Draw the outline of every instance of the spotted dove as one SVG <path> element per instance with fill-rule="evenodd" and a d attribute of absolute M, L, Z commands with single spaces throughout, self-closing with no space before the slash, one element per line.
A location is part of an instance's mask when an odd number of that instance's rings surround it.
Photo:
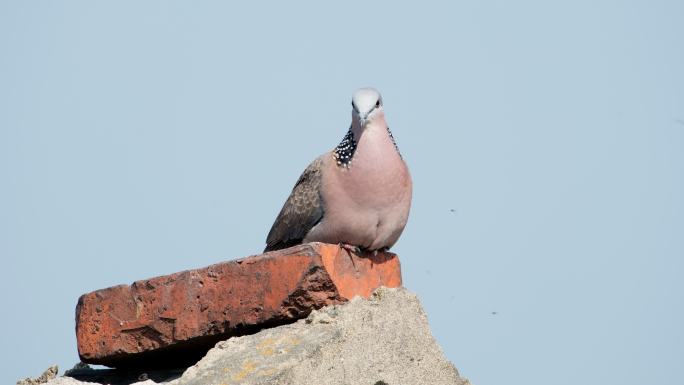
<path fill-rule="evenodd" d="M 393 136 L 386 122 L 382 97 L 376 89 L 363 88 L 356 91 L 352 98 L 352 120 L 350 128 L 338 146 L 314 160 L 305 170 L 298 180 L 276 219 L 267 237 L 265 251 L 277 250 L 303 243 L 316 241 L 343 245 L 344 247 L 372 251 L 388 249 L 396 243 L 406 224 L 410 208 L 412 192 L 412 183 L 408 168 L 399 151 Z"/>

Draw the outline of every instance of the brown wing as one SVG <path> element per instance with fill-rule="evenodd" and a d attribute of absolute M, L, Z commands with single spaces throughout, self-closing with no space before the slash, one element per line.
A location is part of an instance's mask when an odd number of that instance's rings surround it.
<path fill-rule="evenodd" d="M 320 192 L 322 159 L 318 158 L 311 163 L 301 175 L 275 221 L 267 237 L 265 252 L 290 247 L 301 243 L 308 233 L 323 217 L 324 213 L 323 204 Z"/>

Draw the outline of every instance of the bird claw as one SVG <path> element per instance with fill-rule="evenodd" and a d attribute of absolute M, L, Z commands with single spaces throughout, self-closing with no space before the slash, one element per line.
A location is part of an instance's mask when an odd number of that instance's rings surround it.
<path fill-rule="evenodd" d="M 354 259 L 351 254 L 353 254 L 357 256 L 361 253 L 361 249 L 357 246 L 353 246 L 348 244 L 342 243 L 338 244 L 342 250 L 343 249 L 347 251 L 348 255 L 353 266 L 355 271 L 358 271 L 355 264 Z"/>
<path fill-rule="evenodd" d="M 358 256 L 359 255 L 360 255 L 362 251 L 360 247 L 344 243 L 340 243 L 339 246 L 344 249 L 351 253 L 353 253 Z"/>

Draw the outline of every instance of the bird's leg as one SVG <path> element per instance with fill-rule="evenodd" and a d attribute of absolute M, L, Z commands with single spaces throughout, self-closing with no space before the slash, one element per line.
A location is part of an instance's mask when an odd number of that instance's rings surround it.
<path fill-rule="evenodd" d="M 344 249 L 351 253 L 353 253 L 358 256 L 359 255 L 360 255 L 362 251 L 360 247 L 344 243 L 340 243 L 339 246 Z"/>
<path fill-rule="evenodd" d="M 339 246 L 343 249 L 347 251 L 350 259 L 355 270 L 356 271 L 358 271 L 355 265 L 354 259 L 351 254 L 353 253 L 354 254 L 358 256 L 361 251 L 361 250 L 358 246 L 354 246 L 349 244 L 344 243 L 340 243 Z"/>

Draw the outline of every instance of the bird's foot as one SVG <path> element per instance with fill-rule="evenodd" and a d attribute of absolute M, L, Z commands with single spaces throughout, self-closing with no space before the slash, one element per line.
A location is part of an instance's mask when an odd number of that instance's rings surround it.
<path fill-rule="evenodd" d="M 358 256 L 359 255 L 360 255 L 362 251 L 360 247 L 344 243 L 340 243 L 339 246 L 344 249 L 351 253 L 353 253 Z"/>
<path fill-rule="evenodd" d="M 361 250 L 358 246 L 355 246 L 344 243 L 340 243 L 339 245 L 341 249 L 342 249 L 346 250 L 355 271 L 357 271 L 357 269 L 353 258 L 352 255 L 353 254 L 357 256 L 360 254 Z"/>

